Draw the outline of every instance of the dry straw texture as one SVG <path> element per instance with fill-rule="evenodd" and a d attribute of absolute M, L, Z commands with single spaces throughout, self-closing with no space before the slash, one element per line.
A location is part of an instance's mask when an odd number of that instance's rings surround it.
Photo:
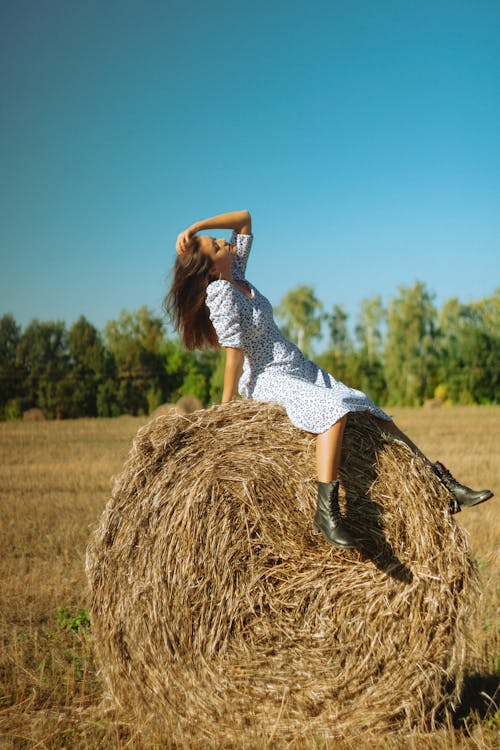
<path fill-rule="evenodd" d="M 245 401 L 187 415 L 172 414 L 158 417 L 140 430 L 87 552 L 91 616 L 98 661 L 114 702 L 142 722 L 177 727 L 178 736 L 203 744 L 212 739 L 238 747 L 238 737 L 250 727 L 271 726 L 273 737 L 288 740 L 305 736 L 330 737 L 429 728 L 440 710 L 456 696 L 463 675 L 467 629 L 478 590 L 476 570 L 463 532 L 448 513 L 448 496 L 430 470 L 402 444 L 382 434 L 366 414 L 350 415 L 346 429 L 341 479 L 341 506 L 360 548 L 346 552 L 333 548 L 311 530 L 315 503 L 314 438 L 295 429 L 278 406 Z"/>

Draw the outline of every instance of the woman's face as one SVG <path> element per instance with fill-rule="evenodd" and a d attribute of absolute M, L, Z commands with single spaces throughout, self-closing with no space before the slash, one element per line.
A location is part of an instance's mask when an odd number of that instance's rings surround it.
<path fill-rule="evenodd" d="M 225 277 L 230 274 L 235 251 L 235 247 L 223 239 L 217 239 L 207 236 L 198 236 L 200 252 L 209 257 L 212 262 L 211 275 Z"/>

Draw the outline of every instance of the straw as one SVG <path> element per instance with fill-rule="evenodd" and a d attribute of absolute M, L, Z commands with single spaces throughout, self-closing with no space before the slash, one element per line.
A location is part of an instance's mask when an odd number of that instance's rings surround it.
<path fill-rule="evenodd" d="M 185 415 L 173 413 L 157 417 L 140 430 L 87 552 L 90 607 L 97 661 L 115 704 L 137 722 L 174 727 L 179 737 L 194 743 L 216 740 L 241 746 L 241 737 L 253 727 L 267 728 L 274 738 L 290 741 L 311 732 L 320 737 L 348 736 L 362 732 L 407 731 L 432 726 L 443 708 L 459 696 L 465 665 L 467 634 L 478 591 L 477 571 L 464 534 L 449 513 L 449 496 L 429 467 L 405 445 L 383 434 L 367 414 L 350 414 L 345 432 L 341 476 L 341 506 L 346 525 L 359 544 L 356 550 L 338 550 L 311 529 L 316 497 L 313 437 L 293 427 L 280 407 L 256 402 L 238 401 Z"/>

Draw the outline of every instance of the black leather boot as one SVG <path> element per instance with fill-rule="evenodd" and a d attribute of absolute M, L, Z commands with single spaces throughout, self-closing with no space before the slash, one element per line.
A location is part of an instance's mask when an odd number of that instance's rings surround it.
<path fill-rule="evenodd" d="M 315 531 L 322 532 L 327 541 L 333 545 L 342 548 L 353 548 L 356 546 L 353 538 L 343 525 L 339 505 L 338 497 L 339 485 L 339 481 L 333 481 L 328 483 L 318 482 L 318 495 L 317 508 L 314 521 Z"/>
<path fill-rule="evenodd" d="M 450 472 L 441 462 L 438 461 L 433 464 L 434 471 L 448 491 L 449 491 L 458 504 L 459 508 L 463 506 L 474 506 L 483 502 L 493 497 L 493 492 L 487 489 L 477 491 L 459 483 Z"/>

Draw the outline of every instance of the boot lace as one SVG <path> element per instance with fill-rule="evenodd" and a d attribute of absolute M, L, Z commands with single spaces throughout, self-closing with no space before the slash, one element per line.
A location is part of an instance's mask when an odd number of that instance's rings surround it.
<path fill-rule="evenodd" d="M 342 518 L 338 501 L 338 498 L 333 494 L 330 499 L 330 515 L 334 526 L 338 525 L 342 522 Z"/>
<path fill-rule="evenodd" d="M 440 480 L 449 492 L 451 496 L 449 503 L 450 512 L 453 514 L 458 514 L 461 510 L 460 504 L 453 493 L 456 488 L 460 486 L 456 479 L 455 479 L 451 473 L 442 463 L 438 462 L 437 465 L 437 473 Z"/>
<path fill-rule="evenodd" d="M 439 464 L 438 469 L 439 475 L 441 479 L 447 488 L 451 490 L 459 486 L 458 482 L 447 468 L 443 464 Z"/>

